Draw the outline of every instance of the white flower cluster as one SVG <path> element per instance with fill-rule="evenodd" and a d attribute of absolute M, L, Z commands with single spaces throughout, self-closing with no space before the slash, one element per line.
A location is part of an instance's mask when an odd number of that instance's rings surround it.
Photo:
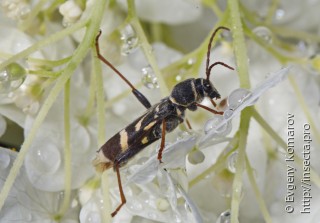
<path fill-rule="evenodd" d="M 160 142 L 152 144 L 121 168 L 121 177 L 127 202 L 111 221 L 115 222 L 224 223 L 235 222 L 232 218 L 234 203 L 240 202 L 239 222 L 317 222 L 320 211 L 320 179 L 317 174 L 310 182 L 312 196 L 311 213 L 302 216 L 299 212 L 302 189 L 299 182 L 304 170 L 298 160 L 302 160 L 303 138 L 302 126 L 308 122 L 312 128 L 311 167 L 315 174 L 320 173 L 320 163 L 315 162 L 320 155 L 319 149 L 320 137 L 318 128 L 320 92 L 319 83 L 320 58 L 318 45 L 320 29 L 316 19 L 318 2 L 280 0 L 278 5 L 245 0 L 241 8 L 243 19 L 251 25 L 245 29 L 249 68 L 250 90 L 238 87 L 243 81 L 239 62 L 232 49 L 236 48 L 226 32 L 216 37 L 210 58 L 211 62 L 221 61 L 237 69 L 231 71 L 222 66 L 214 67 L 210 79 L 225 100 L 218 101 L 216 109 L 225 111 L 222 117 L 200 109 L 195 112 L 186 112 L 193 130 L 182 127 L 166 135 L 166 142 L 161 165 L 157 159 Z M 129 88 L 108 66 L 102 65 L 103 80 L 99 81 L 100 61 L 96 61 L 95 51 L 83 53 L 81 63 L 75 63 L 81 47 L 91 34 L 90 46 L 94 46 L 94 33 L 89 33 L 100 1 L 86 1 L 68 0 L 61 4 L 56 1 L 42 1 L 2 0 L 0 18 L 0 143 L 0 222 L 33 222 L 94 223 L 107 222 L 111 211 L 121 202 L 116 175 L 110 168 L 101 176 L 95 173 L 92 163 L 100 144 L 98 137 L 108 139 L 141 115 L 144 109 L 131 93 Z M 179 0 L 171 1 L 142 0 L 130 1 L 119 0 L 106 7 L 99 27 L 102 31 L 100 42 L 101 53 L 153 103 L 160 101 L 167 86 L 172 86 L 187 78 L 204 77 L 208 42 L 204 38 L 210 35 L 215 24 L 231 27 L 228 6 L 222 1 Z M 285 141 L 287 137 L 287 113 L 295 115 L 295 155 L 296 183 L 294 213 L 286 213 L 284 199 L 287 194 L 287 171 Z M 3 141 L 13 124 L 15 129 L 22 129 L 25 141 L 20 152 L 15 152 L 7 148 L 18 147 L 18 134 L 8 143 Z M 52 97 L 65 77 L 63 72 L 74 67 L 69 83 L 63 81 L 64 87 Z M 250 126 L 243 126 L 241 117 L 244 112 L 251 113 Z M 102 83 L 104 88 L 102 93 L 106 101 L 101 105 L 99 101 L 99 87 Z M 243 157 L 244 172 L 239 176 L 240 158 Z M 209 108 L 212 104 L 208 99 L 201 103 Z M 245 146 L 240 135 L 247 131 Z M 240 183 L 242 191 L 234 191 L 235 185 Z M 112 207 L 107 209 L 109 193 Z M 99 115 L 99 105 L 103 113 L 105 119 Z M 135 2 L 135 10 L 130 8 L 130 3 Z M 241 195 L 238 201 L 234 196 L 237 192 Z M 109 183 L 105 188 L 102 177 Z M 48 112 L 42 112 L 50 105 Z M 241 153 L 242 145 L 246 154 Z"/>

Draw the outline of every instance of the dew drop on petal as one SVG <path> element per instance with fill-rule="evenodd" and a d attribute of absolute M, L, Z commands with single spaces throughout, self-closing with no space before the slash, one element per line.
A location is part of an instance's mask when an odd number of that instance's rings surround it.
<path fill-rule="evenodd" d="M 224 119 L 224 117 L 222 116 L 216 116 L 211 119 L 209 119 L 206 123 L 204 127 L 205 134 L 207 134 L 212 131 L 219 135 L 225 135 L 229 134 L 232 128 L 231 122 L 229 121 L 228 121 L 223 124 L 219 128 L 215 128 L 220 125 L 220 124 Z"/>
<path fill-rule="evenodd" d="M 227 101 L 228 108 L 233 110 L 235 109 L 243 103 L 251 94 L 251 92 L 249 90 L 240 88 L 235 90 L 228 96 Z"/>
<path fill-rule="evenodd" d="M 121 39 L 123 42 L 121 50 L 122 55 L 124 55 L 125 56 L 130 54 L 135 51 L 138 47 L 139 43 L 137 35 L 133 27 L 129 24 L 128 24 L 120 31 L 121 35 Z"/>
<path fill-rule="evenodd" d="M 147 88 L 152 89 L 159 88 L 158 81 L 157 83 L 157 78 L 153 70 L 150 66 L 145 66 L 147 67 L 142 68 L 142 82 Z"/>
<path fill-rule="evenodd" d="M 233 114 L 234 113 L 233 110 L 229 109 L 228 108 L 225 112 L 224 110 L 223 118 L 224 116 L 224 119 L 229 119 Z"/>
<path fill-rule="evenodd" d="M 143 210 L 143 206 L 140 201 L 136 200 L 130 200 L 129 202 L 128 200 L 127 207 L 128 207 L 133 211 L 139 211 Z"/>
<path fill-rule="evenodd" d="M 6 152 L 1 152 L 0 155 L 0 169 L 5 169 L 9 166 L 10 162 L 10 158 L 9 154 L 5 153 Z"/>
<path fill-rule="evenodd" d="M 272 33 L 267 27 L 261 26 L 259 26 L 255 28 L 254 27 L 253 31 L 256 35 L 267 43 L 270 44 L 272 43 Z"/>
<path fill-rule="evenodd" d="M 202 151 L 198 150 L 193 150 L 195 151 L 191 151 L 188 155 L 188 160 L 190 163 L 195 165 L 196 164 L 202 163 L 204 161 L 205 157 L 205 156 Z"/>
<path fill-rule="evenodd" d="M 226 211 L 221 213 L 219 217 L 220 218 L 218 218 L 216 223 L 231 223 L 231 215 L 230 210 L 228 210 Z"/>
<path fill-rule="evenodd" d="M 58 169 L 61 163 L 61 157 L 60 153 L 58 149 L 55 145 L 51 144 L 49 144 L 46 146 L 35 150 L 31 158 L 33 167 L 40 173 L 45 174 L 51 174 L 55 173 Z"/>
<path fill-rule="evenodd" d="M 232 173 L 235 173 L 236 171 L 236 164 L 238 156 L 238 152 L 236 152 L 238 151 L 234 152 L 228 156 L 227 162 L 227 166 L 228 170 Z"/>
<path fill-rule="evenodd" d="M 167 210 L 168 210 L 168 209 L 170 206 L 169 202 L 165 199 L 163 198 L 158 198 L 156 201 L 156 206 L 159 211 L 163 212 Z"/>
<path fill-rule="evenodd" d="M 0 94 L 6 94 L 11 92 L 15 90 L 20 87 L 20 86 L 24 81 L 26 77 L 26 73 L 27 73 L 25 69 L 17 63 L 12 63 L 8 65 L 2 70 L 0 70 Z"/>

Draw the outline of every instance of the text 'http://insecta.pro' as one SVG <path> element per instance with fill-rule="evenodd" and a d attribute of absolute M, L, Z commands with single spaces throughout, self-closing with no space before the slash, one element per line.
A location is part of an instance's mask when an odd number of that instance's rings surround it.
<path fill-rule="evenodd" d="M 112 137 L 97 151 L 97 156 L 93 162 L 97 170 L 101 172 L 112 167 L 116 173 L 117 177 L 121 201 L 121 203 L 111 215 L 115 216 L 117 213 L 126 202 L 121 182 L 120 172 L 119 168 L 128 162 L 127 161 L 143 149 L 154 142 L 161 138 L 160 148 L 158 152 L 158 159 L 161 164 L 162 154 L 165 144 L 165 134 L 172 131 L 185 120 L 185 110 L 196 111 L 197 107 L 201 107 L 215 114 L 224 114 L 200 104 L 205 97 L 209 98 L 214 106 L 216 105 L 213 99 L 219 99 L 220 95 L 209 79 L 212 68 L 217 65 L 221 65 L 233 70 L 233 68 L 222 62 L 216 62 L 210 65 L 210 53 L 212 41 L 217 32 L 222 29 L 229 30 L 227 27 L 218 27 L 211 36 L 208 46 L 206 62 L 206 78 L 191 78 L 183 81 L 175 85 L 170 95 L 164 98 L 158 103 L 152 106 L 146 97 L 141 93 L 106 59 L 100 53 L 98 40 L 101 34 L 101 30 L 96 38 L 96 49 L 98 58 L 107 65 L 129 85 L 133 93 L 143 106 L 147 109 L 145 113 Z"/>

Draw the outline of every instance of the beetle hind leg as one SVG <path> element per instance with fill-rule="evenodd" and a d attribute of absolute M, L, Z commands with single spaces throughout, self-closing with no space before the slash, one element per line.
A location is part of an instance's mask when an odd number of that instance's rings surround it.
<path fill-rule="evenodd" d="M 121 180 L 120 172 L 119 168 L 119 164 L 114 164 L 114 168 L 116 172 L 117 176 L 118 183 L 120 195 L 121 201 L 120 205 L 116 208 L 116 209 L 111 215 L 113 218 L 117 213 L 122 207 L 126 202 L 126 200 L 123 190 Z"/>

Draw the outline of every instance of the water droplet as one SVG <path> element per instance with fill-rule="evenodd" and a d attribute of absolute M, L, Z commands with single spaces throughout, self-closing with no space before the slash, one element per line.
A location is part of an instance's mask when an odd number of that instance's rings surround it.
<path fill-rule="evenodd" d="M 9 154 L 5 153 L 6 152 L 1 152 L 0 155 L 0 167 L 1 169 L 5 169 L 9 166 L 10 162 L 10 158 Z"/>
<path fill-rule="evenodd" d="M 142 82 L 146 87 L 150 89 L 159 88 L 158 81 L 157 83 L 157 78 L 153 70 L 150 66 L 148 66 L 143 68 L 142 69 Z"/>
<path fill-rule="evenodd" d="M 249 90 L 240 88 L 235 90 L 228 96 L 227 102 L 228 106 L 229 109 L 234 110 L 244 102 L 251 94 L 251 92 Z"/>
<path fill-rule="evenodd" d="M 228 210 L 220 214 L 219 219 L 218 217 L 217 223 L 230 223 L 231 221 L 231 215 L 230 210 Z"/>
<path fill-rule="evenodd" d="M 229 121 L 226 122 L 220 126 L 221 125 L 220 123 L 224 121 L 224 117 L 222 116 L 216 116 L 213 118 L 208 120 L 205 125 L 204 128 L 205 134 L 209 134 L 208 133 L 213 131 L 220 136 L 229 134 L 232 128 L 231 122 Z M 218 127 L 219 126 L 221 127 Z"/>
<path fill-rule="evenodd" d="M 205 157 L 205 156 L 202 151 L 198 150 L 193 150 L 195 151 L 191 151 L 188 155 L 188 160 L 190 163 L 195 165 L 196 164 L 202 163 L 204 161 Z"/>
<path fill-rule="evenodd" d="M 224 111 L 223 117 L 225 118 L 223 119 L 229 119 L 231 116 L 232 118 L 233 112 L 234 114 L 233 110 L 229 109 L 225 110 L 227 111 Z"/>
<path fill-rule="evenodd" d="M 236 152 L 238 151 L 234 152 L 228 156 L 227 162 L 227 166 L 228 170 L 232 173 L 235 173 L 236 171 L 236 164 L 238 156 L 238 152 Z"/>
<path fill-rule="evenodd" d="M 254 27 L 253 31 L 256 35 L 267 43 L 270 44 L 272 43 L 272 35 L 273 35 L 271 31 L 267 28 L 263 26 L 259 26 L 255 28 Z"/>
<path fill-rule="evenodd" d="M 121 39 L 123 42 L 123 44 L 121 50 L 122 55 L 126 56 L 135 51 L 138 47 L 139 43 L 137 35 L 133 27 L 129 24 L 128 24 L 120 31 L 121 35 Z"/>
<path fill-rule="evenodd" d="M 58 169 L 61 163 L 61 157 L 60 153 L 58 149 L 55 145 L 50 144 L 38 149 L 34 151 L 34 153 L 31 159 L 32 159 L 32 164 L 35 170 L 36 169 L 39 173 L 46 174 L 51 174 L 55 173 Z"/>
<path fill-rule="evenodd" d="M 170 206 L 169 202 L 165 199 L 163 198 L 158 198 L 156 201 L 156 206 L 158 210 L 163 212 L 167 210 L 168 210 L 168 209 Z"/>
<path fill-rule="evenodd" d="M 143 207 L 140 201 L 136 200 L 130 200 L 127 205 L 131 210 L 135 211 L 139 211 L 143 210 Z"/>
<path fill-rule="evenodd" d="M 12 63 L 8 65 L 4 68 L 4 69 L 0 71 L 0 94 L 6 94 L 11 92 L 17 89 L 24 81 L 26 77 L 26 70 L 21 66 L 17 63 Z"/>

